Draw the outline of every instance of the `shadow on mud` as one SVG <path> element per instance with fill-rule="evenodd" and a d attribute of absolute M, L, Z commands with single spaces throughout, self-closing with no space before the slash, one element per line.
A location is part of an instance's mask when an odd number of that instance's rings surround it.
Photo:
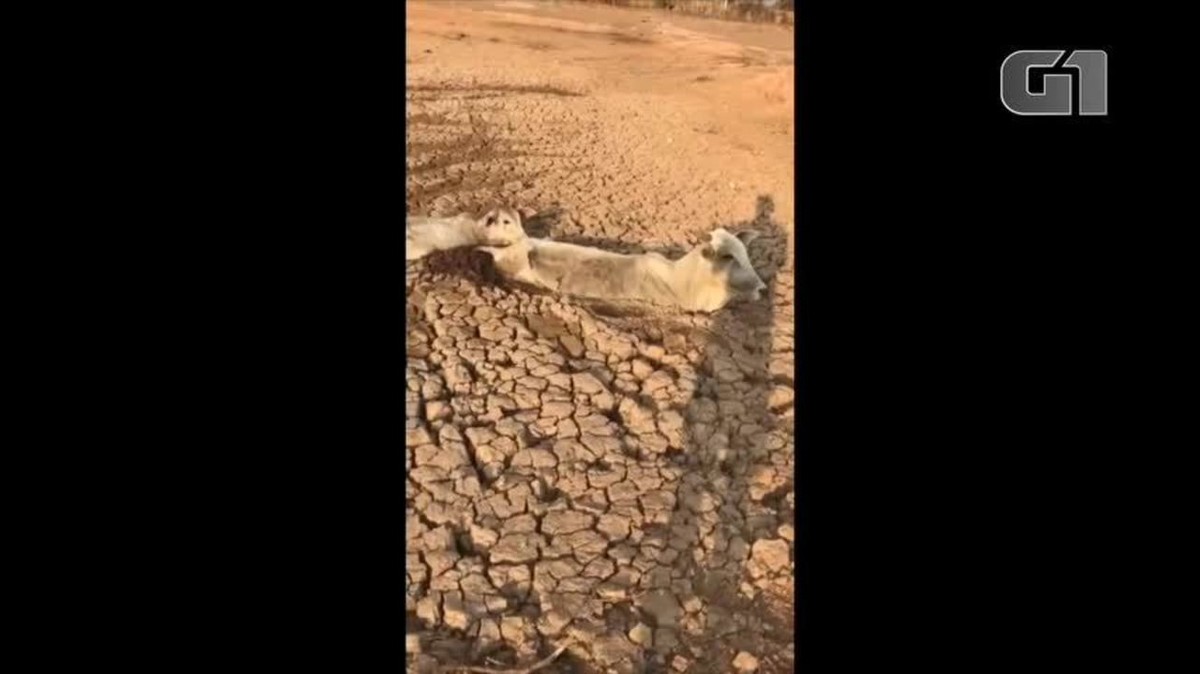
<path fill-rule="evenodd" d="M 762 235 L 748 246 L 756 270 L 767 285 L 769 301 L 731 305 L 713 316 L 710 340 L 704 349 L 703 379 L 685 412 L 687 449 L 673 459 L 685 469 L 672 518 L 665 531 L 670 547 L 691 558 L 684 573 L 694 594 L 705 603 L 699 632 L 681 631 L 680 639 L 694 661 L 688 672 L 728 672 L 731 655 L 742 649 L 759 655 L 761 671 L 791 671 L 792 662 L 775 661 L 769 657 L 792 640 L 792 597 L 766 595 L 770 586 L 765 580 L 756 588 L 753 576 L 766 576 L 768 570 L 749 560 L 755 540 L 778 538 L 778 525 L 794 525 L 794 510 L 783 498 L 792 489 L 790 468 L 784 450 L 794 433 L 790 396 L 777 392 L 790 390 L 792 374 L 772 365 L 772 354 L 782 344 L 775 332 L 778 272 L 787 261 L 788 232 L 774 218 L 774 200 L 765 195 L 758 198 L 754 219 L 724 226 L 731 231 L 754 228 Z M 706 511 L 719 513 L 714 523 Z"/>

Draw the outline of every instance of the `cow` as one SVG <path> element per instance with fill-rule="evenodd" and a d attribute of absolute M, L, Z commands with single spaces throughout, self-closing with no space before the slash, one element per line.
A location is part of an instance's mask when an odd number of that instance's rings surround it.
<path fill-rule="evenodd" d="M 478 248 L 492 256 L 496 269 L 502 276 L 563 294 L 606 300 L 635 300 L 675 306 L 688 311 L 713 312 L 738 299 L 756 300 L 763 297 L 766 286 L 751 265 L 745 246 L 760 234 L 753 230 L 740 231 L 735 235 L 721 227 L 710 232 L 709 239 L 676 261 L 657 253 L 626 255 L 589 247 L 544 239 L 528 237 L 504 247 L 482 246 Z"/>
<path fill-rule="evenodd" d="M 476 219 L 465 213 L 450 217 L 406 216 L 406 260 L 417 260 L 434 251 L 481 245 L 501 247 L 526 238 L 521 219 L 521 212 L 517 209 L 501 207 L 490 210 L 483 217 Z"/>

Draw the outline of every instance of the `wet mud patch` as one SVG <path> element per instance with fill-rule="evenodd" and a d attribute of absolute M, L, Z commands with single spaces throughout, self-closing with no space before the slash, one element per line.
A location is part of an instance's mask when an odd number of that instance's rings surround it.
<path fill-rule="evenodd" d="M 607 30 L 589 30 L 575 29 L 558 26 L 549 26 L 510 21 L 493 21 L 492 25 L 507 28 L 516 28 L 526 32 L 531 31 L 545 32 L 572 37 L 579 37 L 597 40 L 605 40 L 610 44 L 633 45 L 649 45 L 654 44 L 654 40 L 644 36 L 617 31 Z"/>

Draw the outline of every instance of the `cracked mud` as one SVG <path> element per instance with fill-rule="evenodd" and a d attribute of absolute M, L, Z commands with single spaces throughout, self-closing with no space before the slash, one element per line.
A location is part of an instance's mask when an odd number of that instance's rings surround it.
<path fill-rule="evenodd" d="M 791 35 L 785 28 L 734 24 L 605 7 L 543 6 L 517 2 L 409 3 L 407 10 L 406 152 L 408 214 L 450 215 L 510 202 L 539 212 L 525 225 L 531 234 L 625 251 L 685 252 L 717 226 L 759 229 L 749 255 L 771 291 L 763 302 L 735 305 L 709 316 L 566 299 L 499 281 L 479 252 L 453 251 L 408 264 L 406 283 L 406 599 L 411 672 L 462 664 L 518 669 L 571 642 L 542 672 L 668 672 L 793 671 L 794 494 Z"/>

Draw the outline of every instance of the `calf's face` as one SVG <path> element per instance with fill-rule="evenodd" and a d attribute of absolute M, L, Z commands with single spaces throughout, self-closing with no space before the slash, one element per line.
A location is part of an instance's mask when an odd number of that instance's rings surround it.
<path fill-rule="evenodd" d="M 722 228 L 718 228 L 711 233 L 709 242 L 701 247 L 701 253 L 711 266 L 711 272 L 723 283 L 730 300 L 741 299 L 754 301 L 764 297 L 766 286 L 753 268 L 745 245 L 759 236 L 758 232 L 751 230 L 744 230 L 735 235 Z"/>
<path fill-rule="evenodd" d="M 482 245 L 497 246 L 508 246 L 527 237 L 522 224 L 521 214 L 515 209 L 507 208 L 497 208 L 490 211 L 478 220 L 476 224 Z"/>

